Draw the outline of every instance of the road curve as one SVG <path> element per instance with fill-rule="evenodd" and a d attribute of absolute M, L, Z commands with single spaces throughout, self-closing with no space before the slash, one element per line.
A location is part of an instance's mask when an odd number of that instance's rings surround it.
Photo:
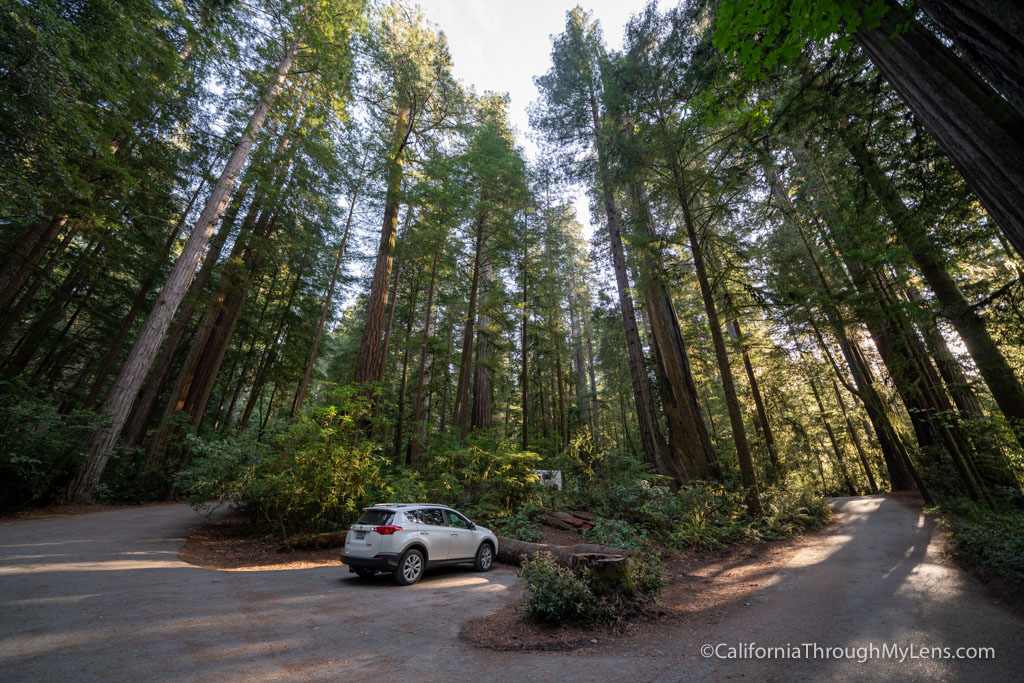
<path fill-rule="evenodd" d="M 480 574 L 460 569 L 432 573 L 410 588 L 396 588 L 386 576 L 365 583 L 337 567 L 265 572 L 220 572 L 179 562 L 176 552 L 201 518 L 186 506 L 157 506 L 0 524 L 0 680 L 212 680 L 217 679 L 300 680 L 415 679 L 426 680 L 703 680 L 742 677 L 767 680 L 984 678 L 988 681 L 1019 680 L 1024 667 L 1024 621 L 994 602 L 977 583 L 948 564 L 937 550 L 934 521 L 892 497 L 877 496 L 833 500 L 837 518 L 828 531 L 799 546 L 755 592 L 704 616 L 659 626 L 656 637 L 623 639 L 571 653 L 500 653 L 474 649 L 456 638 L 460 622 L 490 613 L 519 596 L 518 579 L 507 569 Z M 807 643 L 823 648 L 881 648 L 885 645 L 915 646 L 918 657 L 853 659 L 808 657 Z M 920 659 L 920 647 L 957 649 L 971 646 L 994 647 L 995 660 Z M 786 648 L 791 659 L 728 658 L 748 644 Z M 701 645 L 717 646 L 722 658 L 701 656 Z"/>

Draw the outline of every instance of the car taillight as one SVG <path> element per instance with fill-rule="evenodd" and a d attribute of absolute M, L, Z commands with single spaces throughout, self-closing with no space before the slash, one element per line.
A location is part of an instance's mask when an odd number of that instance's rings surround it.
<path fill-rule="evenodd" d="M 392 535 L 398 531 L 402 531 L 402 527 L 393 525 L 388 525 L 384 526 L 379 526 L 375 528 L 376 532 L 381 535 Z"/>

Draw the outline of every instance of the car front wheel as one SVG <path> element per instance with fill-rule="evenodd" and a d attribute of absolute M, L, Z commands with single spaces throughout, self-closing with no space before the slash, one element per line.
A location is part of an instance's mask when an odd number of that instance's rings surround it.
<path fill-rule="evenodd" d="M 482 572 L 489 571 L 492 567 L 494 559 L 494 551 L 492 545 L 487 542 L 483 542 L 478 550 L 475 561 L 475 567 L 477 571 Z"/>
<path fill-rule="evenodd" d="M 394 572 L 395 581 L 400 585 L 411 585 L 421 578 L 424 568 L 425 563 L 423 555 L 418 549 L 410 549 L 403 554 Z"/>

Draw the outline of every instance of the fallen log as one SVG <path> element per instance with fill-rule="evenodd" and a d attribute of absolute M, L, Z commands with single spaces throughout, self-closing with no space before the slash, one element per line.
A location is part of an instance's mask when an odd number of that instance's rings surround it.
<path fill-rule="evenodd" d="M 547 552 L 551 554 L 559 565 L 572 568 L 576 566 L 575 555 L 595 554 L 605 557 L 623 557 L 629 554 L 625 549 L 591 544 L 579 544 L 571 546 L 559 546 L 548 544 L 527 542 L 498 535 L 498 548 L 497 559 L 504 563 L 521 566 L 523 559 L 531 557 L 538 552 Z"/>
<path fill-rule="evenodd" d="M 346 536 L 348 532 L 346 531 L 338 531 L 313 534 L 304 534 L 293 536 L 283 540 L 278 548 L 278 552 L 288 552 L 294 550 L 308 550 L 327 549 L 344 545 Z"/>

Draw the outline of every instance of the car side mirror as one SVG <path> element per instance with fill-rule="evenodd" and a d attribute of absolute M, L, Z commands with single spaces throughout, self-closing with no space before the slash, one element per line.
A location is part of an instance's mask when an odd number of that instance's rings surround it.
<path fill-rule="evenodd" d="M 476 526 L 473 522 L 469 522 L 469 527 L 467 527 L 471 530 L 475 530 Z"/>

